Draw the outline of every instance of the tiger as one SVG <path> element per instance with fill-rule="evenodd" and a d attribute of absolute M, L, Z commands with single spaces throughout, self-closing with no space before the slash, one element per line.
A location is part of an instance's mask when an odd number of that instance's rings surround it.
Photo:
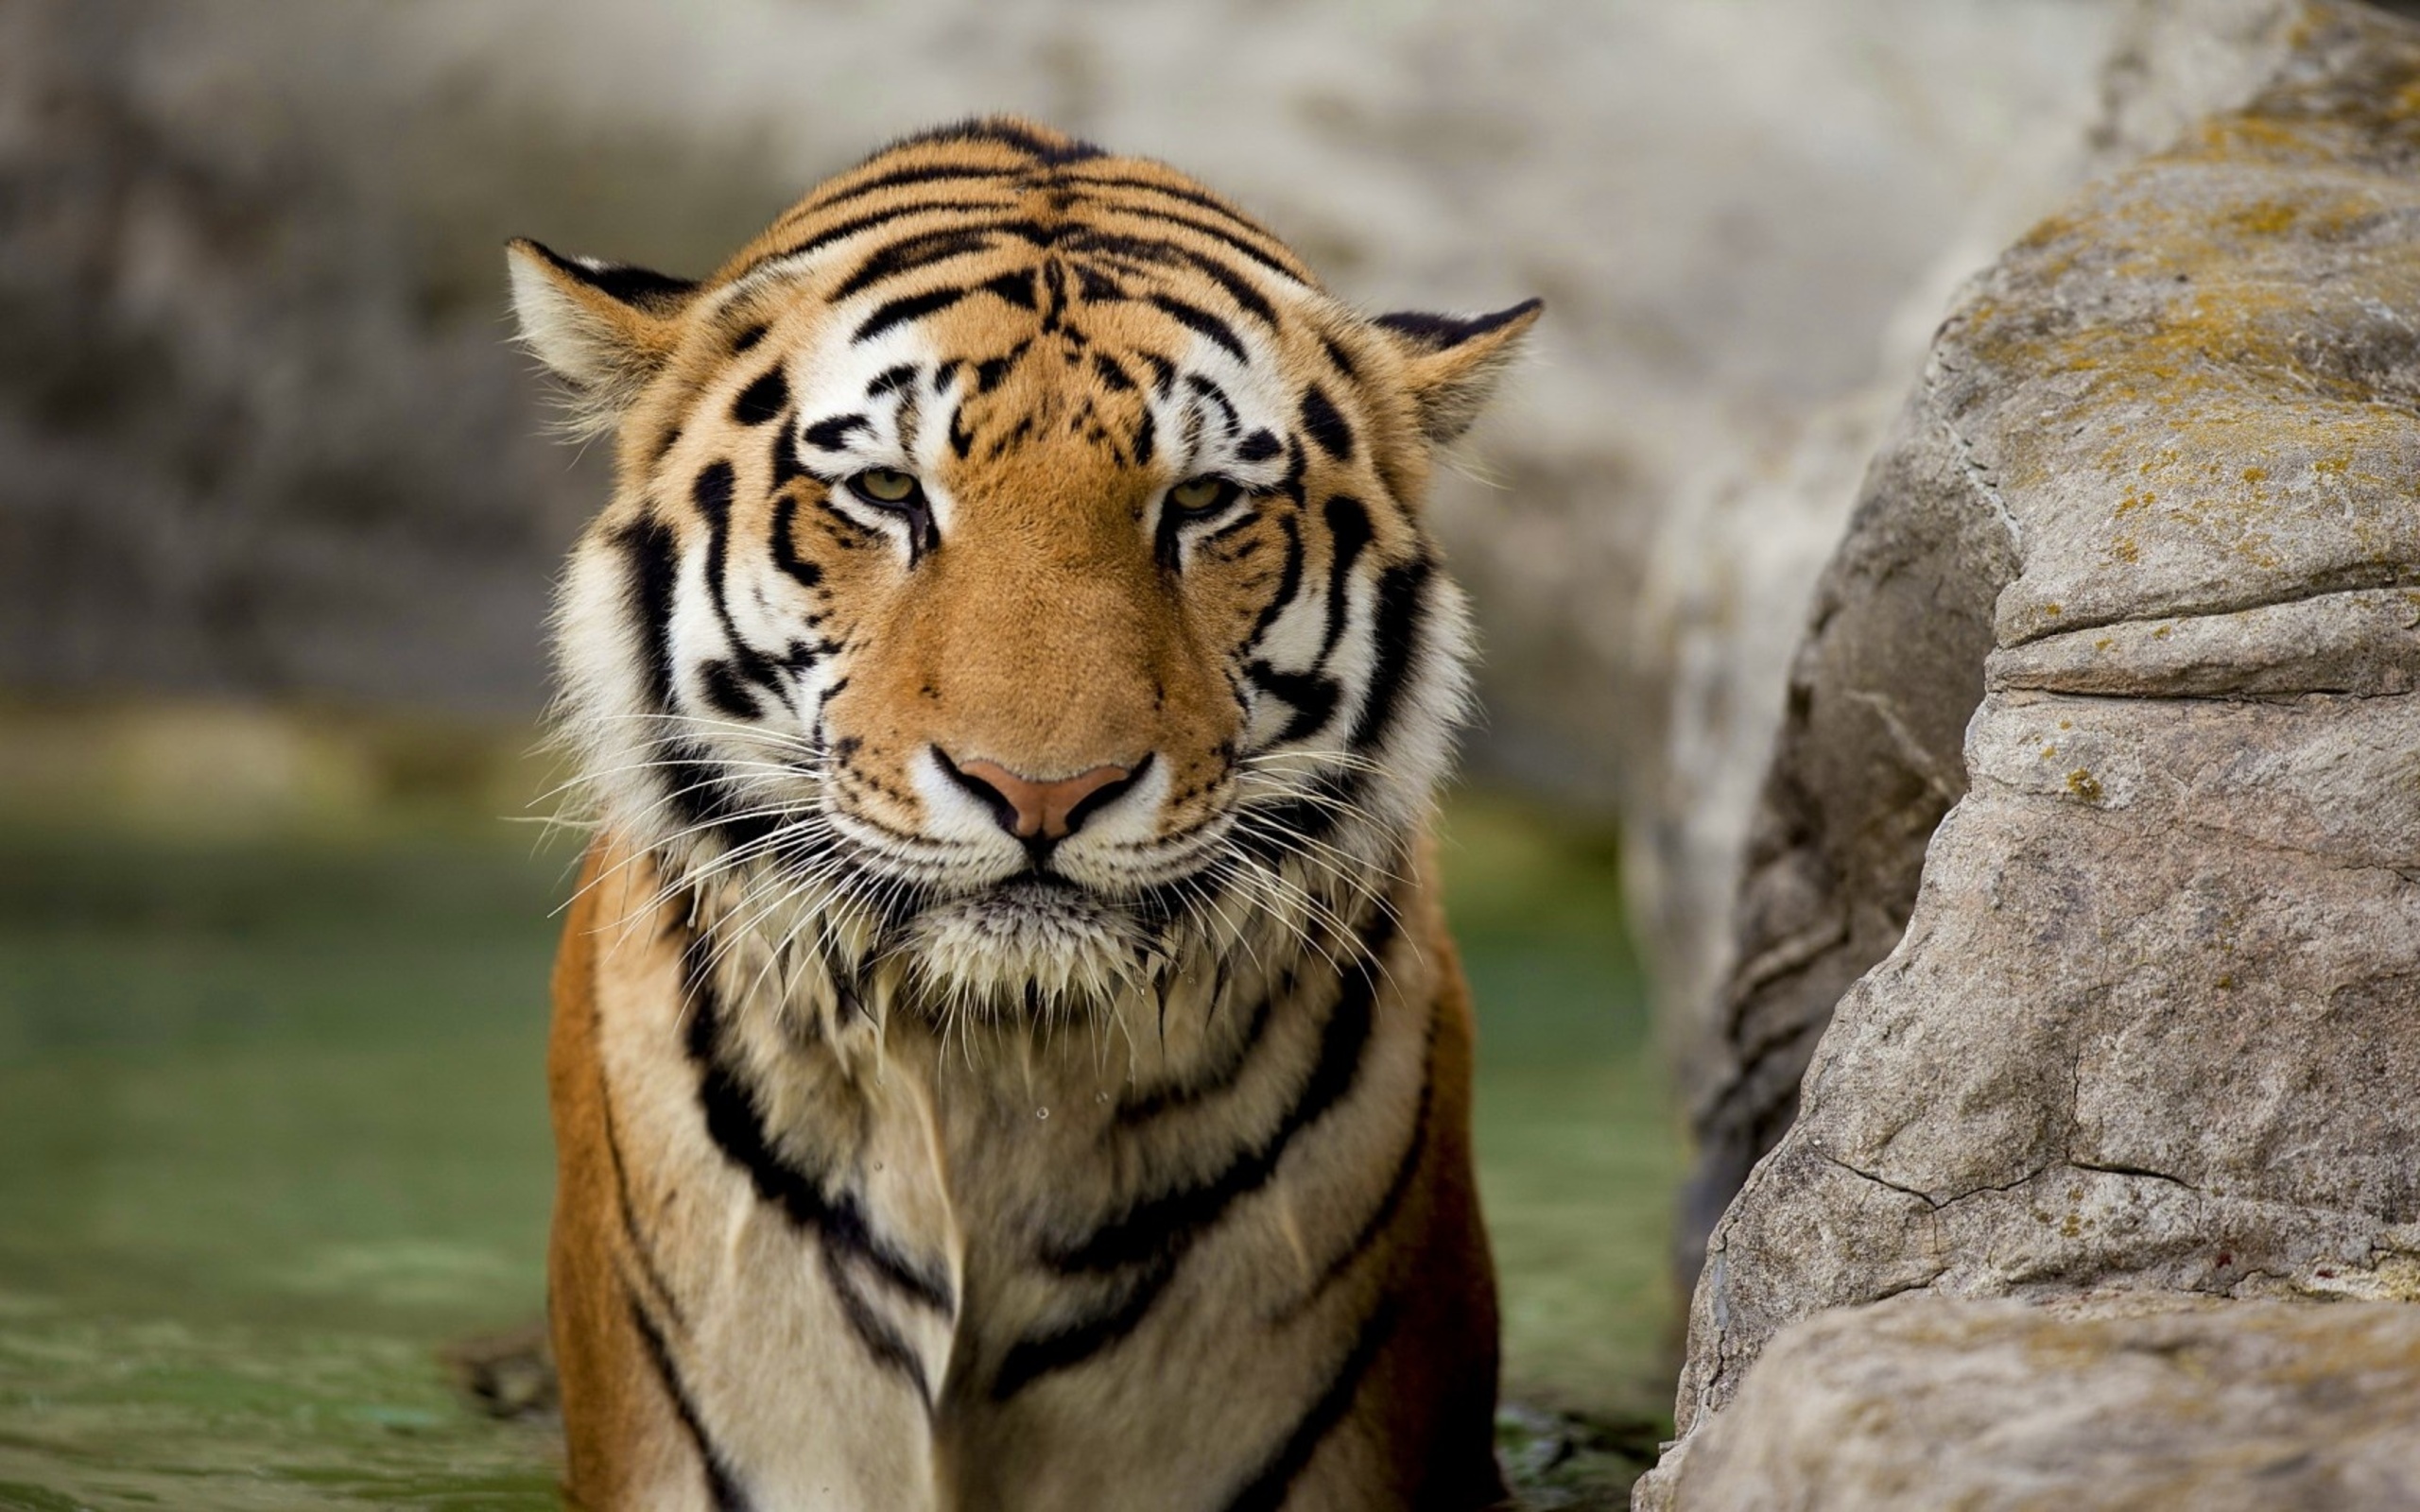
<path fill-rule="evenodd" d="M 555 966 L 548 1074 L 559 1172 L 546 1276 L 572 1503 L 596 1509 L 1469 1509 L 1496 1505 L 1497 1300 L 1471 1152 L 1473 1009 L 1439 900 L 1429 814 L 1470 703 L 1471 619 L 1423 514 L 1434 459 L 1472 423 L 1540 314 L 1535 300 L 1485 315 L 1357 314 L 1259 222 L 1173 168 L 1004 116 L 905 137 L 819 186 L 702 281 L 509 243 L 511 298 L 524 342 L 559 379 L 576 429 L 613 439 L 614 490 L 573 548 L 555 613 L 556 724 L 587 795 L 591 839 Z"/>

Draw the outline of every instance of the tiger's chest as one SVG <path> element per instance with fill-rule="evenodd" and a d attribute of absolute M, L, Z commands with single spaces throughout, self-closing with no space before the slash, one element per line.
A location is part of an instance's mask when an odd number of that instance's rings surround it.
<path fill-rule="evenodd" d="M 1383 934 L 1360 941 L 1367 959 L 1334 978 L 1258 986 L 1134 1033 L 1087 1025 L 940 1040 L 893 1022 L 877 1058 L 780 1035 L 658 962 L 599 981 L 599 1053 L 625 1190 L 634 1297 L 651 1330 L 650 1354 L 710 1461 L 748 1507 L 1224 1507 L 1264 1473 L 1333 1379 L 1392 1276 L 1372 1240 L 1397 1205 L 1426 1108 L 1430 1007 L 1394 979 Z"/>

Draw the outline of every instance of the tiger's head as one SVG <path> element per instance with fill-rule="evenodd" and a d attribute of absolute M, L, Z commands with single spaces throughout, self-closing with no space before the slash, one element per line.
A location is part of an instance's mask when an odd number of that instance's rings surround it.
<path fill-rule="evenodd" d="M 1486 316 L 1359 315 L 1327 294 L 1285 245 L 1221 199 L 1159 163 L 1115 156 L 1020 120 L 980 120 L 900 142 L 815 190 L 714 275 L 697 283 L 512 244 L 510 276 L 524 339 L 572 387 L 579 422 L 616 437 L 617 491 L 576 548 L 558 610 L 562 720 L 606 824 L 687 889 L 711 889 L 726 926 L 752 933 L 785 976 L 803 971 L 842 1007 L 879 981 L 887 998 L 1008 1015 L 1115 994 L 1194 962 L 1305 952 L 1374 901 L 1417 833 L 1464 707 L 1470 631 L 1420 512 L 1433 453 L 1469 424 L 1539 310 L 1535 301 Z"/>

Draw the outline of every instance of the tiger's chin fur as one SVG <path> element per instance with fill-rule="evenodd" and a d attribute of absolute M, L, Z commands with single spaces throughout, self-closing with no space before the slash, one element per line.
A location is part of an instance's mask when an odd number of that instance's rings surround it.
<path fill-rule="evenodd" d="M 906 946 L 914 958 L 923 997 L 992 1017 L 1024 1013 L 1041 1019 L 1080 1006 L 1098 1012 L 1148 985 L 1156 953 L 1139 925 L 1087 896 L 1058 884 L 1012 880 L 986 891 L 933 906 L 918 918 Z"/>
<path fill-rule="evenodd" d="M 1438 898 L 1426 818 L 1466 705 L 1471 630 L 1421 513 L 1432 455 L 1469 424 L 1537 313 L 1534 301 L 1485 316 L 1363 315 L 1339 302 L 1272 234 L 1189 179 L 1017 120 L 977 120 L 902 141 L 816 189 L 711 277 L 692 282 L 513 244 L 511 269 L 524 338 L 573 391 L 578 423 L 615 438 L 616 492 L 574 551 L 556 618 L 561 733 L 579 766 L 596 829 L 557 963 L 549 1077 L 560 1165 L 548 1279 L 574 1501 L 592 1507 L 1027 1512 L 1092 1506 L 1251 1512 L 1492 1506 L 1496 1299 L 1469 1154 L 1471 1010 Z"/>

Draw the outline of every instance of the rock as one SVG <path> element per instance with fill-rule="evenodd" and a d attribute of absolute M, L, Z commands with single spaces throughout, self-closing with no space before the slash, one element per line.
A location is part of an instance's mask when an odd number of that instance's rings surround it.
<path fill-rule="evenodd" d="M 2069 421 L 2098 427 L 2066 451 L 2022 434 L 2036 417 L 1976 394 L 2027 366 L 2021 314 L 1978 325 L 1979 301 L 2011 294 L 1969 296 L 1927 366 L 1922 392 L 1866 478 L 1854 526 L 1817 584 L 1808 630 L 1783 687 L 1777 662 L 1733 628 L 1684 626 L 1678 664 L 1717 670 L 1734 705 L 1754 711 L 1760 692 L 1779 727 L 1752 818 L 1733 822 L 1719 804 L 1694 806 L 1678 823 L 1699 838 L 1680 907 L 1660 888 L 1662 959 L 1679 964 L 1667 1003 L 1700 1153 L 1682 1217 L 1682 1271 L 1693 1277 L 1703 1238 L 1749 1169 L 1790 1124 L 1806 1060 L 1843 988 L 1894 947 L 1909 917 L 1925 844 L 1965 785 L 1960 737 L 1984 689 L 1984 652 L 2057 628 L 2159 611 L 2161 574 L 2199 574 L 2199 589 L 2165 589 L 2179 607 L 2328 587 L 2364 547 L 2338 541 L 2334 565 L 2264 557 L 2244 525 L 2215 547 L 2181 520 L 2148 537 L 2117 530 L 2092 541 L 2025 539 L 2003 503 L 2001 468 L 2021 453 L 2037 471 L 2088 466 L 2111 437 L 2189 401 L 2181 391 Z M 2061 350 L 2036 364 L 2103 362 L 2084 346 L 2156 327 L 2170 356 L 2244 334 L 2290 347 L 2349 312 L 2348 346 L 2299 353 L 2313 374 L 2368 363 L 2353 388 L 2393 404 L 2412 380 L 2391 319 L 2327 299 L 2299 303 L 2297 258 L 2316 276 L 2332 267 L 2326 232 L 2314 222 L 2269 249 L 2264 230 L 2223 223 L 2226 213 L 2296 215 L 2293 204 L 2339 194 L 2338 215 L 2360 217 L 2358 176 L 2382 180 L 2398 125 L 2359 121 L 2360 100 L 2393 85 L 2365 72 L 2398 24 L 2359 6 L 2315 9 L 2293 0 L 2145 0 L 2132 14 L 2105 73 L 2103 112 L 2051 180 L 2132 160 L 2211 111 L 2269 99 L 2234 118 L 2256 134 L 2279 112 L 2320 133 L 2370 132 L 2372 157 L 2354 151 L 2333 190 L 2321 172 L 2271 205 L 2271 190 L 2313 172 L 2288 150 L 2263 160 L 2256 145 L 2196 137 L 2080 237 L 2043 228 L 2066 251 L 2018 259 L 2067 303 Z M 1744 560 L 1764 583 L 1786 583 L 1789 575 L 1739 544 L 1763 533 L 1795 541 L 1800 521 L 1823 515 L 1820 500 L 1786 499 L 1723 522 L 1731 537 L 1695 554 L 1700 576 L 1741 576 Z M 1733 720 L 1733 746 L 1670 764 L 1699 797 L 1737 788 L 1725 773 L 1764 749 L 1754 714 Z M 2047 672 L 2043 657 L 2083 655 L 2146 669 L 2190 653 L 2147 624 L 2115 662 L 2088 637 L 2007 663 L 2017 679 Z M 1739 833 L 1737 898 L 1718 945 L 1705 906 L 1727 833 Z M 2225 331 L 2200 330 L 2173 297 L 2191 263 L 2221 280 L 2201 292 Z M 2111 513 L 2071 510 L 2042 489 L 2035 532 L 2050 537 Z M 2197 508 L 2242 510 L 2266 480 L 2266 456 L 2242 462 L 2264 480 L 2235 478 Z M 2075 402 L 2082 367 L 2020 401 L 2044 414 Z M 2035 622 L 2013 630 L 1997 622 L 2020 561 Z M 2329 691 L 2284 665 L 2237 691 Z M 2309 609 L 2284 640 L 2356 632 Z M 1673 726 L 1684 733 L 1705 675 L 1683 672 Z M 2235 416 L 2211 394 L 2193 396 L 2203 431 L 2234 426 Z M 2162 235 L 2168 238 L 2160 284 L 2129 258 Z M 2226 313 L 2254 283 L 2273 308 Z M 2174 477 L 2181 463 L 2153 450 L 2135 460 Z M 2226 355 L 2221 375 L 2258 367 L 2249 348 Z M 2178 215 L 2216 216 L 2205 233 L 2169 226 Z M 2173 514 L 2149 483 L 2134 509 Z M 2134 297 L 2136 325 L 2099 329 Z M 2328 413 L 2355 424 L 2366 398 L 2354 398 Z M 2073 600 L 2088 585 L 2104 599 L 2089 607 Z M 2221 198 L 2231 211 L 2172 199 Z M 2132 241 L 2094 249 L 2100 232 Z"/>
<path fill-rule="evenodd" d="M 1975 282 L 1946 322 L 1822 588 L 1752 848 L 1728 1012 L 1742 1072 L 1718 1106 L 1742 1148 L 1787 1119 L 1789 1058 L 1810 1043 L 1838 984 L 1856 974 L 1805 1074 L 1802 1109 L 1716 1228 L 1696 1297 L 1677 1417 L 1685 1435 L 1724 1407 L 1776 1332 L 1815 1312 L 1905 1293 L 2042 1298 L 2116 1288 L 2240 1297 L 2340 1296 L 2420 1299 L 2420 29 L 2359 5 L 2292 5 L 2283 50 L 2253 98 L 2071 200 Z"/>
<path fill-rule="evenodd" d="M 1706 1235 L 1751 1166 L 1789 1126 L 1807 1056 L 1841 989 L 1886 953 L 1904 928 L 1924 838 L 1964 787 L 1956 758 L 1962 715 L 1952 712 L 1921 732 L 1897 714 L 1901 733 L 1916 736 L 1918 799 L 1893 821 L 1890 839 L 1860 833 L 1857 816 L 1809 817 L 1803 787 L 1825 765 L 1822 780 L 1874 784 L 1858 802 L 1881 810 L 1909 802 L 1908 747 L 1875 717 L 1815 730 L 1808 689 L 1791 696 L 1793 660 L 1810 615 L 1824 623 L 1865 591 L 1855 581 L 1821 578 L 1863 490 L 1866 472 L 1956 291 L 2013 238 L 2085 181 L 2167 146 L 2194 119 L 2245 101 L 2284 60 L 2294 8 L 2276 0 L 2139 0 L 2122 10 L 2098 64 L 2097 107 L 2044 111 L 2005 150 L 1967 207 L 1962 228 L 1905 294 L 1880 337 L 1881 378 L 1794 423 L 1772 455 L 1753 454 L 1692 483 L 1653 523 L 1652 556 L 1630 635 L 1633 663 L 1665 669 L 1670 691 L 1665 726 L 1626 745 L 1625 862 L 1637 926 L 1655 966 L 1656 997 L 1700 1157 L 1683 1203 L 1675 1266 L 1685 1287 L 1695 1281 Z M 1975 668 L 1962 646 L 1949 657 L 1966 709 L 1980 694 Z M 1892 749 L 1863 766 L 1861 750 L 1877 737 Z M 1858 632 L 1845 625 L 1817 631 L 1816 643 Z M 1876 475 L 1875 489 L 1905 488 L 1908 479 Z M 1913 565 L 1885 556 L 1882 568 L 1896 576 Z M 1876 569 L 1869 560 L 1841 565 L 1841 574 Z"/>
<path fill-rule="evenodd" d="M 2199 1512 L 2262 1512 L 2278 1507 L 2400 1512 L 2420 1503 L 2420 1306 L 2116 1300 L 2042 1307 L 1911 1297 L 1817 1314 L 1777 1335 L 1733 1404 L 1692 1446 L 1659 1505 L 1680 1512 L 1753 1508 L 1765 1512 L 1925 1512 L 1950 1506 L 2089 1512 L 2189 1507 Z"/>

